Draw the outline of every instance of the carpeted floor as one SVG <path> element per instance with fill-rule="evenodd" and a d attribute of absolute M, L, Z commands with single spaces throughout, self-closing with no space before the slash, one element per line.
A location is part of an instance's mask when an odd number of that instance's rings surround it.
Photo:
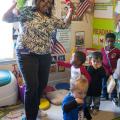
<path fill-rule="evenodd" d="M 112 103 L 109 101 L 102 101 L 101 104 L 100 111 L 97 115 L 93 116 L 93 120 L 120 120 L 120 118 L 117 117 L 120 116 L 120 108 L 116 108 L 116 110 L 114 107 L 115 112 L 110 109 L 110 106 L 112 109 L 111 105 L 112 107 Z M 18 105 L 6 107 L 0 108 L 0 120 L 20 120 L 22 114 L 24 113 L 23 105 L 21 104 L 16 104 Z M 62 113 L 61 106 L 50 105 L 52 106 L 47 110 L 44 112 L 47 112 L 48 116 L 48 117 L 40 119 L 43 120 L 62 120 Z"/>

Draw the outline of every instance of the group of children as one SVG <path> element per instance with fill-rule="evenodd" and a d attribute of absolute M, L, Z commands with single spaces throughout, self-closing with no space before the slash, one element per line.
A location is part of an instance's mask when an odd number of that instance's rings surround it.
<path fill-rule="evenodd" d="M 106 35 L 106 46 L 99 51 L 94 51 L 96 52 L 91 53 L 90 58 L 90 63 L 88 67 L 87 65 L 87 68 L 83 65 L 86 60 L 86 56 L 84 52 L 78 51 L 75 52 L 72 59 L 71 59 L 70 63 L 64 63 L 64 66 L 67 67 L 71 67 L 71 71 L 70 88 L 70 93 L 66 95 L 62 103 L 63 117 L 64 120 L 83 120 L 84 116 L 87 120 L 92 120 L 91 112 L 94 115 L 98 113 L 100 105 L 100 102 L 101 96 L 107 99 L 108 99 L 107 86 L 107 80 L 110 75 L 114 75 L 112 76 L 116 79 L 120 79 L 120 50 L 116 48 L 115 47 L 114 45 L 116 37 L 115 36 L 113 33 L 109 33 L 107 34 Z M 117 100 L 117 92 L 116 87 L 115 87 L 111 95 L 111 99 L 114 100 L 114 99 Z M 117 63 L 118 60 L 118 65 Z M 115 67 L 117 66 L 118 68 Z"/>

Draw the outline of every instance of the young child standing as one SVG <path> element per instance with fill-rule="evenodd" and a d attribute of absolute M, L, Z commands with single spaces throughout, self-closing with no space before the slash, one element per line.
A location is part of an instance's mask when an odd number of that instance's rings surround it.
<path fill-rule="evenodd" d="M 107 81 L 109 76 L 112 75 L 116 67 L 118 58 L 120 58 L 120 51 L 117 47 L 116 49 L 114 45 L 116 38 L 116 37 L 114 33 L 107 33 L 105 37 L 106 41 L 106 45 L 105 47 L 101 49 L 101 52 L 103 56 L 103 65 L 105 69 L 106 73 L 106 76 L 103 80 L 102 96 L 102 98 L 108 99 L 107 86 Z M 111 100 L 112 98 L 113 102 L 116 102 L 117 100 L 117 92 L 116 88 L 115 88 L 112 93 L 111 96 Z"/>
<path fill-rule="evenodd" d="M 63 120 L 83 120 L 84 116 L 88 119 L 86 120 L 91 120 L 92 118 L 89 112 L 86 108 L 84 102 L 84 98 L 86 95 L 86 94 L 88 87 L 88 81 L 85 79 L 81 77 L 81 78 L 77 80 L 72 84 L 70 89 L 71 91 L 70 93 L 65 96 L 63 101 L 62 104 L 63 116 Z"/>
<path fill-rule="evenodd" d="M 85 100 L 87 108 L 90 110 L 91 110 L 91 106 L 93 102 L 92 110 L 93 114 L 96 114 L 99 110 L 100 103 L 100 99 L 102 87 L 102 79 L 105 75 L 105 71 L 102 65 L 102 56 L 101 52 L 93 52 L 92 54 L 91 52 L 91 56 L 90 63 L 91 61 L 89 68 L 88 66 L 88 71 L 91 76 L 91 81 L 88 88 L 87 95 Z"/>
<path fill-rule="evenodd" d="M 68 68 L 71 68 L 71 72 L 70 85 L 73 83 L 74 83 L 74 81 L 80 78 L 82 74 L 86 77 L 89 82 L 90 82 L 91 77 L 90 76 L 85 67 L 85 66 L 82 65 L 84 64 L 86 60 L 86 56 L 84 52 L 79 51 L 75 51 L 75 52 L 72 56 L 71 61 L 70 59 L 70 63 L 68 62 L 62 62 L 60 61 L 59 60 L 58 65 L 61 65 Z"/>
<path fill-rule="evenodd" d="M 117 62 L 117 66 L 113 74 L 113 78 L 117 81 L 118 92 L 118 96 L 119 100 L 118 98 L 118 104 L 116 105 L 120 106 L 120 57 Z"/>

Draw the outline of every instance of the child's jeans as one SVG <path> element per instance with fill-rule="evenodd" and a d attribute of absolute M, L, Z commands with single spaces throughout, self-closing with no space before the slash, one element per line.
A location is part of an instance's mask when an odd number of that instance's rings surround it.
<path fill-rule="evenodd" d="M 87 96 L 86 99 L 86 105 L 90 110 L 91 106 L 93 106 L 94 109 L 98 109 L 99 111 L 100 101 L 100 97 L 99 96 L 97 97 L 91 96 Z M 94 105 L 92 105 L 92 104 L 93 104 Z"/>

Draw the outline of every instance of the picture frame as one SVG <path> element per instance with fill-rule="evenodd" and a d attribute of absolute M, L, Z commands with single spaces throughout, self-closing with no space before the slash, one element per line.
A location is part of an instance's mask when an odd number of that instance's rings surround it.
<path fill-rule="evenodd" d="M 52 55 L 51 65 L 52 64 L 56 64 L 57 60 L 57 56 L 56 55 Z"/>
<path fill-rule="evenodd" d="M 52 64 L 50 67 L 50 71 L 48 72 L 53 73 L 57 72 L 57 69 L 56 64 Z"/>
<path fill-rule="evenodd" d="M 58 57 L 58 61 L 65 61 L 65 55 L 59 55 Z M 65 67 L 63 66 L 58 66 L 58 72 L 64 72 L 65 71 Z"/>
<path fill-rule="evenodd" d="M 75 46 L 78 47 L 83 46 L 85 43 L 85 32 L 83 31 L 79 31 L 75 32 Z"/>

